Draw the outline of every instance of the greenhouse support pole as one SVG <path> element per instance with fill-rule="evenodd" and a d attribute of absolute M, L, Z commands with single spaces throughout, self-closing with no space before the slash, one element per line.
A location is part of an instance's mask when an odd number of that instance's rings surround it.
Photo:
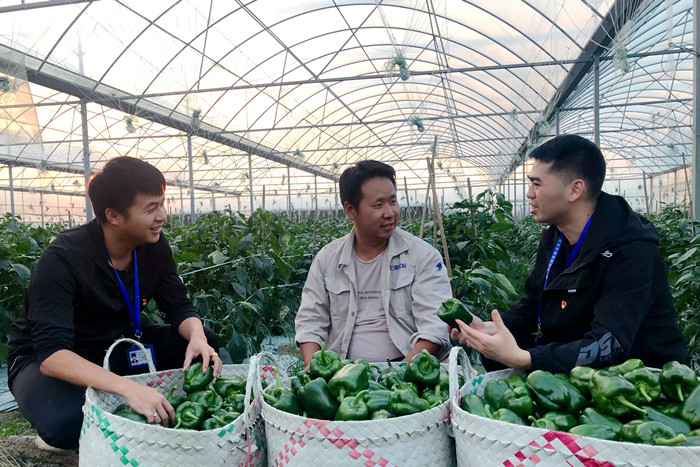
<path fill-rule="evenodd" d="M 93 219 L 93 214 L 92 205 L 89 200 L 87 187 L 88 187 L 91 174 L 90 165 L 90 156 L 88 138 L 87 108 L 85 99 L 80 99 L 81 117 L 81 123 L 83 146 L 83 167 L 85 191 L 85 207 L 86 217 L 88 222 Z"/>
<path fill-rule="evenodd" d="M 183 194 L 183 189 L 184 188 L 180 187 L 180 215 L 179 213 L 180 224 L 183 224 L 184 207 Z"/>
<path fill-rule="evenodd" d="M 600 94 L 599 96 L 600 88 L 600 57 L 597 53 L 594 57 L 594 110 L 594 142 L 599 149 L 600 147 Z"/>
<path fill-rule="evenodd" d="M 216 211 L 215 193 L 213 192 L 211 192 L 211 207 L 212 211 Z"/>
<path fill-rule="evenodd" d="M 406 177 L 404 175 L 403 179 L 404 183 L 404 187 L 406 194 L 406 205 L 408 221 L 410 222 L 411 220 L 411 209 L 409 196 L 409 192 L 408 190 Z"/>
<path fill-rule="evenodd" d="M 193 223 L 195 219 L 195 205 L 194 192 L 193 169 L 192 147 L 191 140 L 191 133 L 187 133 L 187 148 L 188 154 L 189 176 L 190 205 L 190 223 Z"/>
<path fill-rule="evenodd" d="M 287 180 L 288 184 L 287 197 L 287 210 L 288 218 L 291 219 L 291 187 L 290 170 L 290 166 L 287 166 Z"/>
<path fill-rule="evenodd" d="M 39 202 L 41 217 L 41 227 L 43 228 L 45 227 L 44 218 L 44 210 L 43 193 L 40 192 L 40 204 Z"/>
<path fill-rule="evenodd" d="M 318 220 L 319 216 L 318 215 L 318 192 L 317 181 L 317 177 L 318 176 L 314 175 L 314 207 L 314 216 L 315 220 Z"/>
<path fill-rule="evenodd" d="M 522 176 L 522 188 L 523 206 L 522 217 L 523 219 L 527 216 L 528 212 L 528 206 L 526 194 L 526 160 L 527 159 L 523 158 L 522 169 L 523 169 Z"/>
<path fill-rule="evenodd" d="M 690 211 L 694 219 L 700 219 L 700 198 L 699 179 L 698 175 L 700 168 L 698 161 L 698 153 L 700 146 L 700 127 L 698 124 L 698 119 L 700 115 L 700 106 L 698 100 L 698 93 L 700 93 L 700 64 L 697 53 L 693 53 L 693 112 L 692 165 L 692 169 L 691 173 L 692 179 L 692 191 Z M 697 51 L 700 44 L 700 20 L 698 16 L 700 13 L 700 0 L 693 0 L 693 50 Z"/>
<path fill-rule="evenodd" d="M 263 185 L 262 190 L 262 209 L 264 212 L 266 208 L 265 203 L 266 205 L 266 187 L 267 186 Z"/>
<path fill-rule="evenodd" d="M 560 134 L 560 115 L 559 108 L 556 108 L 555 111 L 555 132 L 556 130 L 555 136 L 559 136 Z"/>
<path fill-rule="evenodd" d="M 338 205 L 339 207 L 338 198 L 338 183 L 334 184 L 334 194 L 335 198 L 334 213 L 333 218 L 337 218 L 338 212 Z"/>
<path fill-rule="evenodd" d="M 13 180 L 12 165 L 8 164 L 9 178 L 9 182 L 10 202 L 11 212 L 12 216 L 15 216 L 14 192 Z"/>
<path fill-rule="evenodd" d="M 252 154 L 248 152 L 248 172 L 249 180 L 250 202 L 250 210 L 251 216 L 254 211 L 254 205 L 253 188 L 252 165 Z"/>

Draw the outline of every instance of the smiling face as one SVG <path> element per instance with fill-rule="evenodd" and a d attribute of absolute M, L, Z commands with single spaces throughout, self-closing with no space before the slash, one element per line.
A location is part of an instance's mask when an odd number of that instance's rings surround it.
<path fill-rule="evenodd" d="M 551 163 L 543 162 L 539 160 L 535 160 L 528 177 L 531 182 L 527 194 L 527 198 L 529 199 L 530 211 L 534 219 L 538 222 L 558 225 L 565 220 L 570 209 L 568 198 L 571 184 L 565 184 L 560 177 L 550 171 Z"/>
<path fill-rule="evenodd" d="M 118 225 L 120 237 L 125 240 L 134 245 L 138 245 L 150 243 L 156 243 L 159 239 L 162 225 L 166 219 L 166 212 L 164 206 L 165 195 L 156 196 L 152 195 L 147 195 L 139 193 L 125 215 L 118 215 L 119 221 Z"/>
<path fill-rule="evenodd" d="M 397 199 L 396 190 L 391 180 L 385 177 L 375 177 L 365 181 L 362 185 L 362 197 L 356 210 L 348 201 L 344 207 L 347 217 L 353 222 L 357 241 L 367 245 L 376 245 L 385 244 L 394 232 L 399 218 L 400 209 Z"/>

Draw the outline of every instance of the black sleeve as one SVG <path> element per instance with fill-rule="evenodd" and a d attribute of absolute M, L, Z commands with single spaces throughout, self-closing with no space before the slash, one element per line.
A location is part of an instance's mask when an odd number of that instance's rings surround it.
<path fill-rule="evenodd" d="M 33 273 L 28 292 L 28 313 L 27 318 L 30 324 L 34 351 L 40 364 L 47 358 L 55 352 L 62 349 L 73 350 L 75 333 L 74 320 L 73 300 L 76 292 L 76 281 L 70 266 L 57 250 L 53 248 L 47 248 L 39 260 Z"/>
<path fill-rule="evenodd" d="M 189 297 L 185 286 L 177 273 L 171 249 L 161 233 L 161 240 L 158 242 L 159 248 L 158 252 L 159 260 L 163 262 L 164 266 L 159 277 L 154 290 L 154 296 L 158 309 L 164 313 L 167 322 L 177 329 L 184 320 L 190 317 L 194 317 L 201 318 Z"/>
<path fill-rule="evenodd" d="M 600 294 L 594 305 L 594 316 L 590 331 L 581 339 L 567 343 L 554 343 L 529 349 L 532 359 L 532 370 L 541 369 L 556 372 L 568 372 L 575 366 L 584 365 L 600 368 L 619 363 L 626 359 L 635 340 L 636 336 L 653 300 L 654 288 L 653 278 L 655 263 L 659 254 L 656 244 L 648 241 L 637 241 L 624 246 L 614 253 L 611 258 L 599 260 L 609 262 L 602 269 L 602 276 L 600 280 L 602 287 Z"/>

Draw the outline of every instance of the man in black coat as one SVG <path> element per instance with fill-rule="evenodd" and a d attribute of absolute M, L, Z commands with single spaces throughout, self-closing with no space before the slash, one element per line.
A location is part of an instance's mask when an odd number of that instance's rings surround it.
<path fill-rule="evenodd" d="M 648 366 L 659 367 L 671 359 L 689 364 L 689 356 L 679 328 L 667 279 L 667 267 L 658 249 L 659 235 L 650 221 L 635 214 L 624 199 L 601 191 L 605 174 L 605 162 L 599 147 L 577 135 L 563 135 L 546 142 L 531 153 L 534 163 L 528 177 L 531 183 L 527 195 L 534 220 L 550 225 L 544 229 L 540 242 L 535 266 L 525 284 L 525 297 L 507 313 L 492 312 L 492 321 L 484 322 L 477 318 L 468 326 L 460 321 L 460 328 L 451 330 L 451 337 L 481 352 L 487 371 L 505 366 L 523 370 L 544 370 L 567 373 L 575 366 L 585 365 L 600 369 L 633 357 L 641 359 Z"/>

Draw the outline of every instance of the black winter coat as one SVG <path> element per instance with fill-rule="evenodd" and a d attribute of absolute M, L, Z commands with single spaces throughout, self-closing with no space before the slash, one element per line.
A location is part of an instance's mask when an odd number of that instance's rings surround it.
<path fill-rule="evenodd" d="M 648 366 L 659 367 L 671 359 L 688 364 L 689 356 L 679 328 L 667 278 L 667 267 L 658 249 L 659 234 L 651 223 L 634 212 L 623 198 L 601 193 L 588 233 L 574 262 L 564 271 L 564 265 L 573 247 L 565 241 L 551 269 L 546 290 L 542 293 L 547 265 L 560 232 L 553 224 L 543 231 L 534 268 L 525 284 L 525 297 L 508 312 L 502 314 L 504 322 L 516 339 L 520 347 L 529 351 L 532 361 L 532 370 L 540 369 L 567 373 L 575 366 L 584 365 L 599 368 L 620 363 L 628 358 L 639 358 Z M 541 340 L 535 344 L 538 316 L 538 298 L 541 293 Z M 500 364 L 484 359 L 486 370 L 498 369 Z"/>

